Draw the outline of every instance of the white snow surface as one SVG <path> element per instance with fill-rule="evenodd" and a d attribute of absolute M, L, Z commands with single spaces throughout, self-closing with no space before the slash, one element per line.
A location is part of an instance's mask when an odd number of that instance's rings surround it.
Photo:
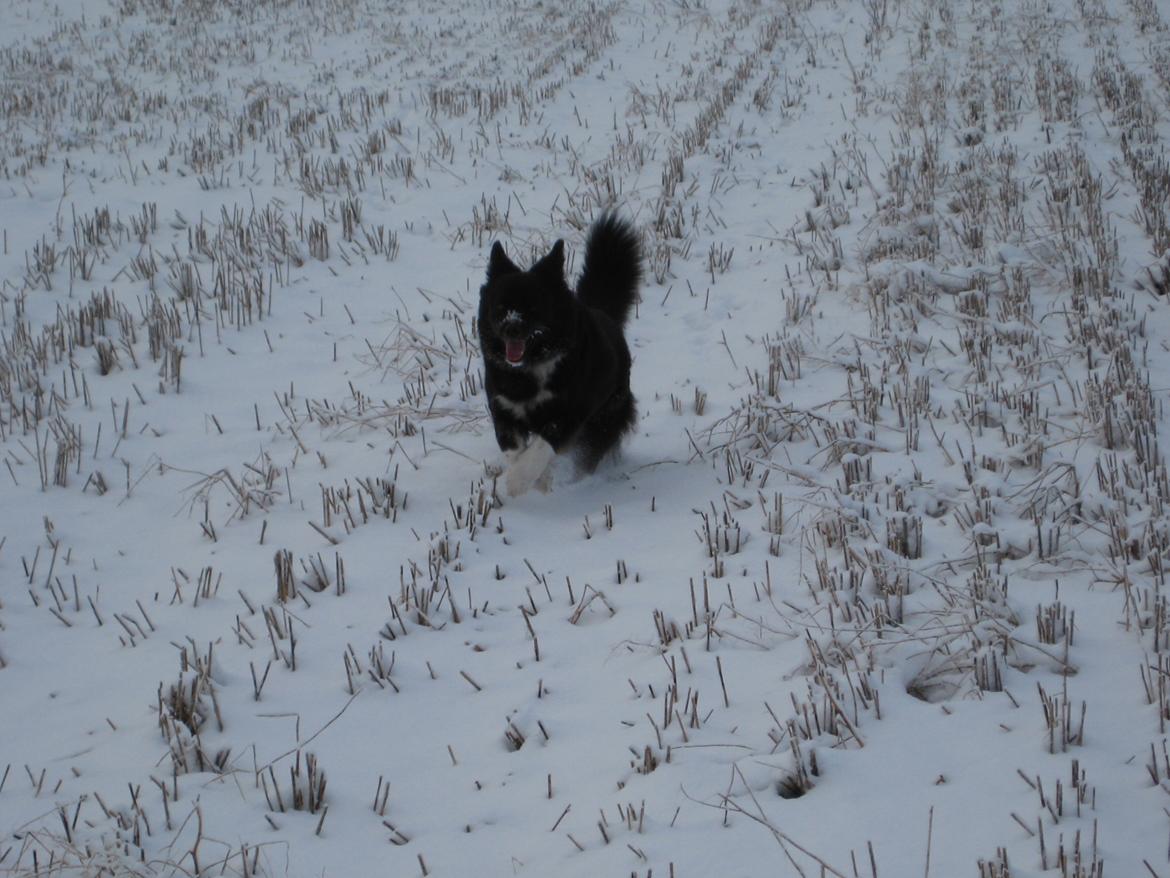
<path fill-rule="evenodd" d="M 1170 537 L 1163 415 L 1170 351 L 1166 312 L 1170 14 L 1150 0 L 867 0 L 479 1 L 245 0 L 0 1 L 0 459 L 0 875 L 587 876 L 1169 876 L 1170 617 L 1162 590 Z M 645 283 L 628 329 L 639 420 L 620 457 L 586 478 L 558 458 L 549 491 L 507 496 L 482 388 L 474 319 L 489 246 L 498 239 L 525 265 L 564 237 L 573 274 L 590 221 L 609 208 L 632 220 L 644 239 Z"/>

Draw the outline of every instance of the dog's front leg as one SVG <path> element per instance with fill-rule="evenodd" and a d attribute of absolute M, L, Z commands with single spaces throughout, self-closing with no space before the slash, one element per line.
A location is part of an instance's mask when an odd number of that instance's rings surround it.
<path fill-rule="evenodd" d="M 491 405 L 491 411 L 493 428 L 499 449 L 510 459 L 519 451 L 523 449 L 523 442 L 524 426 L 511 414 L 498 405 Z"/>
<path fill-rule="evenodd" d="M 528 446 L 512 458 L 504 474 L 505 488 L 508 495 L 514 497 L 524 494 L 545 477 L 556 453 L 552 445 L 540 436 L 534 436 Z"/>

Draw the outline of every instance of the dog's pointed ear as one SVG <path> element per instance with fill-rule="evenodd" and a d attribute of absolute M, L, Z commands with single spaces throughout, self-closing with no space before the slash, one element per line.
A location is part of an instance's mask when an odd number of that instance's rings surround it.
<path fill-rule="evenodd" d="M 516 272 L 520 270 L 507 256 L 501 243 L 497 240 L 491 248 L 487 274 L 488 281 L 507 274 Z"/>
<path fill-rule="evenodd" d="M 531 268 L 532 272 L 537 272 L 563 280 L 564 274 L 564 240 L 558 239 L 548 253 Z"/>

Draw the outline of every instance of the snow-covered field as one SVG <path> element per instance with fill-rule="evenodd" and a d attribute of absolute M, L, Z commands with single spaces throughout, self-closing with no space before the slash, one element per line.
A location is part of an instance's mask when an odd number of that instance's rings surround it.
<path fill-rule="evenodd" d="M 1170 877 L 1170 605 L 1163 590 L 1170 548 L 1163 409 L 1169 386 L 1170 10 L 1156 0 L 680 0 L 652 2 L 117 0 L 111 3 L 0 1 L 0 822 L 0 875 L 589 876 Z M 498 239 L 523 263 L 564 237 L 575 273 L 588 223 L 608 207 L 631 219 L 644 238 L 646 284 L 629 330 L 640 421 L 621 458 L 584 479 L 558 461 L 552 492 L 498 497 L 499 463 L 481 385 L 474 316 L 489 245 Z"/>

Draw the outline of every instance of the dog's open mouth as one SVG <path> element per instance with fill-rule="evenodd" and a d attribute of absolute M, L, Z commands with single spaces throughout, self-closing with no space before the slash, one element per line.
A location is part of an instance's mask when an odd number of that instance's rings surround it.
<path fill-rule="evenodd" d="M 512 364 L 518 364 L 522 361 L 525 351 L 525 342 L 522 340 L 507 340 L 505 343 L 505 353 L 507 361 Z"/>

